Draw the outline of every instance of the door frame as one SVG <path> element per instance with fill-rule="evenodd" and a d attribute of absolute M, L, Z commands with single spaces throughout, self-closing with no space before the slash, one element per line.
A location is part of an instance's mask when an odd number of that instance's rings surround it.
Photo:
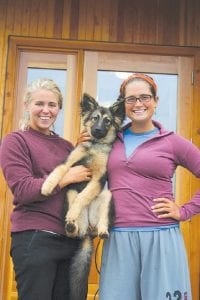
<path fill-rule="evenodd" d="M 14 110 L 13 106 L 15 102 L 16 94 L 16 86 L 20 54 L 21 51 L 35 51 L 53 53 L 77 53 L 78 57 L 77 80 L 79 82 L 76 95 L 79 100 L 82 92 L 84 57 L 84 50 L 111 52 L 115 52 L 140 54 L 144 54 L 170 56 L 187 56 L 194 59 L 194 75 L 193 104 L 192 110 L 193 114 L 192 126 L 192 134 L 191 138 L 194 143 L 200 147 L 200 140 L 199 136 L 200 128 L 200 122 L 199 118 L 200 112 L 200 105 L 197 100 L 200 96 L 200 49 L 196 47 L 183 47 L 161 46 L 147 45 L 124 43 L 93 42 L 37 38 L 27 37 L 9 36 L 9 41 L 7 57 L 6 77 L 4 103 L 4 112 L 2 120 L 1 138 L 12 130 L 12 122 L 14 115 Z M 0 203 L 0 210 L 2 213 L 2 217 L 0 221 L 0 254 L 1 258 L 0 265 L 0 299 L 4 298 L 5 300 L 9 299 L 9 293 L 12 283 L 9 278 L 10 269 L 9 252 L 10 245 L 9 232 L 10 230 L 9 217 L 12 206 L 11 201 L 12 196 L 0 171 L 0 178 L 2 183 L 2 187 L 0 191 L 0 199 L 4 199 Z M 194 293 L 193 298 L 198 300 L 199 294 L 199 266 L 200 258 L 199 249 L 196 244 L 192 244 L 191 249 L 192 254 L 191 264 L 194 271 L 192 275 L 192 285 Z M 191 222 L 190 230 L 190 234 L 193 239 L 200 239 L 200 234 L 197 229 L 200 225 L 200 216 L 195 216 Z M 199 183 L 196 179 L 192 178 L 190 186 L 190 190 L 193 192 L 198 189 Z M 76 116 L 75 120 L 76 126 L 75 134 L 78 134 L 80 122 Z"/>

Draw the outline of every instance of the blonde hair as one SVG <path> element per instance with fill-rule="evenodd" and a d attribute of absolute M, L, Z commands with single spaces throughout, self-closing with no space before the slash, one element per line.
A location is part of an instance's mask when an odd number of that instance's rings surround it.
<path fill-rule="evenodd" d="M 63 103 L 63 97 L 61 92 L 59 88 L 55 82 L 51 79 L 43 78 L 32 81 L 30 84 L 29 84 L 24 95 L 24 102 L 25 106 L 28 104 L 30 104 L 32 100 L 32 94 L 37 91 L 41 89 L 47 90 L 50 91 L 58 96 L 58 101 L 59 107 L 61 110 Z M 19 123 L 19 127 L 21 130 L 25 130 L 29 128 L 29 122 L 30 118 L 29 113 L 25 110 L 24 109 L 23 116 Z"/>

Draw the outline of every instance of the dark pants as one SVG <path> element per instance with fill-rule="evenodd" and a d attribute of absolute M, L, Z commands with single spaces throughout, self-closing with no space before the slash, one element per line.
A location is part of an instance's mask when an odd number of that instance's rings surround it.
<path fill-rule="evenodd" d="M 41 231 L 31 231 L 33 230 L 16 233 L 12 233 L 11 254 L 13 260 L 19 300 L 69 300 L 69 270 L 72 258 L 80 243 L 79 240 L 69 238 Z"/>

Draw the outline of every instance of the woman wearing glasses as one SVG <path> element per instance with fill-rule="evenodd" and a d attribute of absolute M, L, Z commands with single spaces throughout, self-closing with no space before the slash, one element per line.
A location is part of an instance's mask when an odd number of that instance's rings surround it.
<path fill-rule="evenodd" d="M 115 142 L 108 161 L 108 183 L 113 195 L 116 212 L 116 219 L 108 240 L 104 242 L 100 281 L 100 300 L 156 300 L 173 299 L 192 300 L 189 274 L 184 244 L 179 225 L 179 221 L 185 221 L 200 212 L 200 192 L 196 193 L 188 203 L 180 207 L 174 202 L 172 183 L 172 179 L 177 166 L 181 165 L 191 171 L 195 176 L 200 177 L 200 151 L 190 142 L 173 132 L 165 130 L 160 123 L 151 120 L 158 104 L 157 89 L 156 84 L 152 78 L 143 74 L 133 74 L 123 82 L 120 89 L 120 96 L 125 99 L 126 114 L 132 122 L 127 124 Z"/>

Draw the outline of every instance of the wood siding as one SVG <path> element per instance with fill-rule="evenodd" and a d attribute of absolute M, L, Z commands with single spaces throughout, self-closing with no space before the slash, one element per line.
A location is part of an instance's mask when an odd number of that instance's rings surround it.
<path fill-rule="evenodd" d="M 134 0 L 42 0 L 0 0 L 0 126 L 2 122 L 3 104 L 7 50 L 8 46 L 8 36 L 12 35 L 64 39 L 129 43 L 176 46 L 200 46 L 200 0 L 142 0 L 138 1 Z"/>
<path fill-rule="evenodd" d="M 7 77 L 13 74 L 6 74 L 9 35 L 16 36 L 64 40 L 69 40 L 98 42 L 119 43 L 129 45 L 133 44 L 138 45 L 146 44 L 151 46 L 170 46 L 179 47 L 183 46 L 194 47 L 200 47 L 200 0 L 80 0 L 0 0 L 0 131 L 1 133 L 4 108 L 4 98 L 9 99 L 9 95 L 5 95 L 5 84 Z M 197 256 L 197 248 L 192 248 L 190 253 L 194 272 L 199 278 L 199 268 L 200 252 Z M 192 238 L 198 241 L 200 237 L 199 227 L 200 223 L 199 215 L 192 220 L 193 225 L 191 234 Z M 200 108 L 198 101 L 195 101 L 193 108 L 193 128 L 199 128 Z M 4 228 L 4 215 L 10 208 L 11 203 L 6 203 L 0 200 L 0 228 Z M 195 99 L 200 98 L 200 67 L 196 71 L 197 76 L 196 81 L 196 86 L 194 94 Z M 2 244 L 7 242 L 7 233 L 3 233 L 0 229 L 0 257 L 2 257 Z M 10 196 L 6 190 L 4 184 L 2 190 L 1 183 L 3 179 L 0 171 L 0 183 L 1 195 L 9 200 Z M 194 287 L 196 300 L 200 300 L 199 286 L 195 282 Z M 192 181 L 191 191 L 196 191 L 199 187 L 199 181 Z M 200 146 L 199 134 L 193 133 L 193 141 Z M 1 270 L 1 261 L 0 264 L 0 280 L 4 270 Z M 195 61 L 199 67 L 200 61 Z M 7 253 L 10 249 L 4 249 Z"/>

